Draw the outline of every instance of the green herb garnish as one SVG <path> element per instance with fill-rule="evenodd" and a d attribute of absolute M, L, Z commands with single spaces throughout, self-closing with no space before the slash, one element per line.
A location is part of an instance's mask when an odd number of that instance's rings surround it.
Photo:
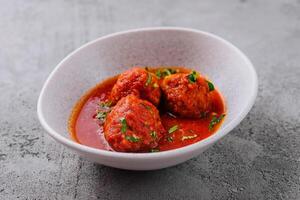
<path fill-rule="evenodd" d="M 159 78 L 161 78 L 162 75 L 160 70 L 157 70 L 156 72 L 156 76 Z"/>
<path fill-rule="evenodd" d="M 104 108 L 108 108 L 112 105 L 112 101 L 108 101 L 106 102 L 100 102 L 100 106 Z"/>
<path fill-rule="evenodd" d="M 177 73 L 177 71 L 173 69 L 169 68 L 170 69 L 165 69 L 162 71 L 163 77 L 173 74 Z"/>
<path fill-rule="evenodd" d="M 198 136 L 195 134 L 191 136 L 183 136 L 181 140 L 183 141 L 186 140 L 196 138 Z"/>
<path fill-rule="evenodd" d="M 100 107 L 98 111 L 97 109 L 97 113 L 95 118 L 99 119 L 100 121 L 104 122 L 107 115 L 110 111 L 110 107 L 112 103 L 111 101 L 108 101 L 104 102 L 100 102 L 99 105 Z"/>
<path fill-rule="evenodd" d="M 150 134 L 151 137 L 155 139 L 157 138 L 157 134 L 156 131 L 151 131 Z"/>
<path fill-rule="evenodd" d="M 96 117 L 98 119 L 102 121 L 104 121 L 107 115 L 107 112 L 99 111 L 98 110 Z"/>
<path fill-rule="evenodd" d="M 170 68 L 166 69 L 158 70 L 156 72 L 156 76 L 160 78 L 164 78 L 165 76 L 169 76 L 169 75 L 177 73 L 177 70 Z"/>
<path fill-rule="evenodd" d="M 178 73 L 177 72 L 177 70 L 170 68 L 166 69 L 172 74 Z"/>
<path fill-rule="evenodd" d="M 170 134 L 174 132 L 178 129 L 178 125 L 175 125 L 169 129 L 168 132 Z"/>
<path fill-rule="evenodd" d="M 151 83 L 152 79 L 152 77 L 150 73 L 148 73 L 147 80 L 145 84 L 145 86 L 147 86 Z"/>
<path fill-rule="evenodd" d="M 209 91 L 213 91 L 215 89 L 213 83 L 209 82 L 211 81 L 206 80 L 207 83 L 209 88 Z"/>
<path fill-rule="evenodd" d="M 173 142 L 173 137 L 167 137 L 167 141 L 169 142 Z"/>
<path fill-rule="evenodd" d="M 124 117 L 120 119 L 121 125 L 122 125 L 121 130 L 122 133 L 126 133 L 127 129 L 127 123 L 125 118 Z"/>
<path fill-rule="evenodd" d="M 165 69 L 162 71 L 163 75 L 163 76 L 167 76 L 172 74 L 170 70 L 169 69 Z"/>
<path fill-rule="evenodd" d="M 157 149 L 151 149 L 150 152 L 159 152 L 161 150 Z"/>
<path fill-rule="evenodd" d="M 140 141 L 140 138 L 133 136 L 127 136 L 129 135 L 125 136 L 125 139 L 131 142 L 135 142 L 133 143 L 138 142 Z"/>
<path fill-rule="evenodd" d="M 209 124 L 209 130 L 212 130 L 216 124 L 220 123 L 221 121 L 225 116 L 225 114 L 223 114 L 218 117 L 214 115 L 211 120 Z"/>
<path fill-rule="evenodd" d="M 190 83 L 195 83 L 197 79 L 198 76 L 196 71 L 192 71 L 192 73 L 188 75 L 188 79 Z"/>

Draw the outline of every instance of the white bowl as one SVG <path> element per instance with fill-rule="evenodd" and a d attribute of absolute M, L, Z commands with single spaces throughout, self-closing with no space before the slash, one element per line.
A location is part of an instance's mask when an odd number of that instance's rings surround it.
<path fill-rule="evenodd" d="M 257 93 L 257 76 L 254 68 L 248 58 L 238 49 L 230 43 L 221 38 L 209 33 L 185 28 L 145 28 L 112 34 L 92 41 L 76 50 L 61 61 L 50 75 L 43 87 L 38 102 L 37 111 L 40 122 L 49 134 L 57 141 L 77 152 L 83 157 L 95 162 L 108 166 L 125 169 L 136 170 L 150 170 L 164 168 L 178 164 L 198 155 L 219 140 L 240 123 L 252 107 Z M 76 143 L 70 138 L 67 127 L 68 120 L 73 106 L 86 91 L 107 77 L 115 75 L 135 65 L 144 66 L 185 66 L 196 70 L 208 76 L 218 88 L 224 96 L 228 111 L 224 122 L 218 131 L 211 136 L 197 143 L 178 149 L 155 153 L 128 153 L 112 152 L 93 148 Z"/>

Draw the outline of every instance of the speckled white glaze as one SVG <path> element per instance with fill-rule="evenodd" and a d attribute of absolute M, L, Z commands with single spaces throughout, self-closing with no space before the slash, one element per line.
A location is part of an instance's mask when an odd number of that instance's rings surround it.
<path fill-rule="evenodd" d="M 243 53 L 230 43 L 210 33 L 184 28 L 145 28 L 112 34 L 93 41 L 77 49 L 58 64 L 45 83 L 40 95 L 37 108 L 39 120 L 50 136 L 64 145 L 74 150 L 84 157 L 95 162 L 112 167 L 135 170 L 150 170 L 163 168 L 178 164 L 198 155 L 220 139 L 237 126 L 250 110 L 255 100 L 257 92 L 257 75 L 251 63 Z M 206 139 L 194 144 L 176 150 L 154 153 L 126 153 L 112 152 L 91 148 L 72 141 L 67 130 L 67 123 L 73 106 L 86 91 L 105 78 L 119 73 L 135 65 L 146 66 L 185 66 L 196 70 L 204 74 L 211 79 L 224 96 L 228 111 L 225 121 L 219 130 L 213 135 Z"/>

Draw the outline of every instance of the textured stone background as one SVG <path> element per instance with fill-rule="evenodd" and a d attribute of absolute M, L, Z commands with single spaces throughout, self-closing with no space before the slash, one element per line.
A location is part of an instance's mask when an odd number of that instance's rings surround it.
<path fill-rule="evenodd" d="M 134 0 L 119 1 L 99 0 L 76 1 L 0 0 L 0 11 L 0 160 L 0 199 L 120 199 L 196 199 L 300 199 L 300 41 L 300 0 L 256 0 L 200 1 L 166 0 L 158 1 Z M 112 32 L 145 26 L 184 26 L 208 31 L 217 34 L 234 43 L 246 53 L 255 65 L 259 78 L 259 92 L 255 106 L 245 120 L 225 138 L 201 155 L 180 165 L 162 170 L 146 172 L 135 172 L 119 170 L 93 164 L 80 158 L 49 137 L 41 127 L 36 117 L 36 105 L 39 92 L 46 78 L 58 62 L 74 49 L 91 40 Z"/>

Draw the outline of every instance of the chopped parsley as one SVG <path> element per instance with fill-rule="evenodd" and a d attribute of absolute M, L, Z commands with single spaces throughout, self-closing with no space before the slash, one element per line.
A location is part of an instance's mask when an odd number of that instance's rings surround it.
<path fill-rule="evenodd" d="M 121 130 L 122 133 L 126 133 L 127 129 L 127 123 L 125 118 L 124 117 L 120 119 L 121 125 L 122 125 Z"/>
<path fill-rule="evenodd" d="M 150 152 L 159 152 L 161 150 L 157 149 L 151 149 Z"/>
<path fill-rule="evenodd" d="M 172 74 L 178 73 L 177 72 L 177 70 L 170 68 L 166 69 Z"/>
<path fill-rule="evenodd" d="M 96 117 L 98 120 L 104 121 L 106 118 L 108 112 L 98 111 Z"/>
<path fill-rule="evenodd" d="M 209 88 L 209 91 L 213 91 L 215 89 L 213 83 L 209 82 L 211 81 L 206 80 L 207 83 Z"/>
<path fill-rule="evenodd" d="M 111 107 L 112 102 L 111 101 L 107 101 L 105 102 L 100 102 L 99 105 L 100 106 L 98 110 L 97 111 L 95 118 L 99 120 L 103 123 L 105 120 L 107 116 L 107 115 L 111 110 L 110 105 Z"/>
<path fill-rule="evenodd" d="M 163 77 L 164 77 L 172 74 L 170 70 L 169 69 L 165 69 L 162 71 Z"/>
<path fill-rule="evenodd" d="M 176 131 L 177 129 L 178 131 L 178 125 L 175 125 L 169 129 L 168 132 L 170 134 Z"/>
<path fill-rule="evenodd" d="M 173 142 L 173 137 L 167 137 L 167 141 L 169 142 Z"/>
<path fill-rule="evenodd" d="M 156 76 L 159 78 L 161 78 L 162 75 L 160 70 L 157 70 L 156 72 Z"/>
<path fill-rule="evenodd" d="M 151 137 L 155 139 L 157 138 L 157 134 L 156 131 L 151 131 L 150 134 Z"/>
<path fill-rule="evenodd" d="M 195 134 L 194 135 L 188 136 L 182 136 L 182 140 L 181 138 L 182 141 L 195 138 L 198 136 Z"/>
<path fill-rule="evenodd" d="M 221 121 L 225 116 L 225 114 L 223 114 L 218 117 L 214 115 L 211 120 L 209 124 L 209 130 L 212 130 L 214 127 L 216 125 L 221 122 Z"/>
<path fill-rule="evenodd" d="M 125 139 L 131 142 L 135 142 L 133 143 L 138 142 L 140 141 L 140 138 L 133 136 L 127 136 L 129 135 L 125 136 Z"/>
<path fill-rule="evenodd" d="M 148 73 L 147 78 L 147 82 L 146 80 L 145 86 L 151 85 L 150 84 L 152 80 L 152 77 L 150 73 Z"/>
<path fill-rule="evenodd" d="M 112 101 L 107 101 L 105 102 L 100 102 L 100 106 L 103 108 L 108 108 L 112 105 Z"/>
<path fill-rule="evenodd" d="M 198 76 L 196 71 L 191 71 L 193 72 L 188 75 L 188 79 L 190 83 L 195 83 L 197 79 Z"/>
<path fill-rule="evenodd" d="M 166 68 L 168 69 L 157 70 L 156 72 L 156 76 L 160 78 L 164 78 L 165 76 L 169 76 L 169 75 L 177 73 L 177 70 L 170 68 Z"/>

